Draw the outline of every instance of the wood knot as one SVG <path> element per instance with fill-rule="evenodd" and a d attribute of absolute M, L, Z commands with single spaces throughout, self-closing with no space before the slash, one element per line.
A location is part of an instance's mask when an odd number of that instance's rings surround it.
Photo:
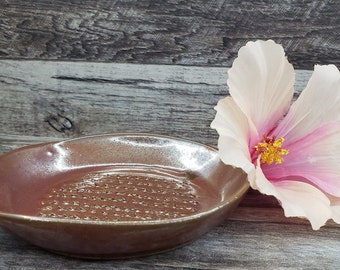
<path fill-rule="evenodd" d="M 49 116 L 46 118 L 46 122 L 54 129 L 59 132 L 61 132 L 63 133 L 68 130 L 72 130 L 74 126 L 72 121 L 68 118 L 58 113 L 59 114 L 54 114 Z"/>

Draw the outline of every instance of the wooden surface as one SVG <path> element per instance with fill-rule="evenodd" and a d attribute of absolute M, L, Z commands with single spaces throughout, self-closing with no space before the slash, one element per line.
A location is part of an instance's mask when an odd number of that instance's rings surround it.
<path fill-rule="evenodd" d="M 246 41 L 261 38 L 271 38 L 284 45 L 291 61 L 300 69 L 312 69 L 314 64 L 318 62 L 340 64 L 339 50 L 340 36 L 340 2 L 336 0 L 315 0 L 295 1 L 285 0 L 265 1 L 185 0 L 131 0 L 127 1 L 111 0 L 78 0 L 68 1 L 32 0 L 28 2 L 23 0 L 0 0 L 0 54 L 1 58 L 32 59 L 43 59 L 108 61 L 136 63 L 229 66 L 239 49 Z"/>
<path fill-rule="evenodd" d="M 296 95 L 303 89 L 316 63 L 326 64 L 333 63 L 340 67 L 340 2 L 336 0 L 276 1 L 226 1 L 222 0 L 206 1 L 157 1 L 114 1 L 108 0 L 64 1 L 34 0 L 29 2 L 20 0 L 0 0 L 0 153 L 29 144 L 110 132 L 145 132 L 176 136 L 215 146 L 217 142 L 217 133 L 209 127 L 215 114 L 214 107 L 219 99 L 227 95 L 226 74 L 239 48 L 249 40 L 272 38 L 283 45 L 291 62 L 297 70 Z M 163 254 L 129 260 L 109 261 L 87 261 L 67 258 L 49 253 L 31 245 L 0 229 L 0 269 L 241 269 L 338 269 L 340 264 L 340 227 L 332 222 L 315 232 L 305 220 L 285 218 L 275 199 L 250 191 L 232 217 L 198 240 L 184 247 Z"/>
<path fill-rule="evenodd" d="M 75 62 L 33 61 L 0 60 L 1 105 L 4 112 L 0 116 L 0 126 L 5 127 L 6 134 L 45 137 L 72 137 L 113 132 L 149 132 L 188 138 L 205 144 L 216 144 L 217 140 L 216 132 L 209 128 L 215 114 L 214 107 L 219 99 L 227 96 L 227 68 L 215 67 L 193 67 L 169 65 L 145 65 Z M 297 91 L 301 91 L 311 73 L 310 71 L 297 71 L 298 77 Z"/>

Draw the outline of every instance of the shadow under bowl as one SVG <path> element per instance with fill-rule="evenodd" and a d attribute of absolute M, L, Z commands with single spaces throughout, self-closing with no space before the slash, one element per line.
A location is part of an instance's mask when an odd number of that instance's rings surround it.
<path fill-rule="evenodd" d="M 33 244 L 57 253 L 75 257 L 102 259 L 121 258 L 145 255 L 161 252 L 183 245 L 194 240 L 224 220 L 236 207 L 249 187 L 245 175 L 241 170 L 226 165 L 221 162 L 215 149 L 210 147 L 186 140 L 148 134 L 107 134 L 29 146 L 17 149 L 0 156 L 0 225 Z"/>

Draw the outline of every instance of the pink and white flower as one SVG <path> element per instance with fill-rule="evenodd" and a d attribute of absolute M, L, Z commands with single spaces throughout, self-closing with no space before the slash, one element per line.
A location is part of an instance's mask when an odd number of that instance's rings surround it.
<path fill-rule="evenodd" d="M 297 100 L 290 106 L 293 97 L 295 76 L 293 67 L 288 61 L 281 46 L 270 40 L 264 41 L 249 42 L 240 49 L 237 57 L 228 73 L 228 84 L 230 96 L 220 100 L 215 108 L 217 112 L 211 125 L 219 134 L 218 146 L 220 158 L 224 163 L 241 168 L 247 173 L 250 186 L 265 194 L 275 196 L 280 202 L 287 217 L 304 217 L 310 221 L 313 229 L 318 229 L 325 224 L 329 218 L 340 224 L 340 73 L 335 65 L 316 65 L 308 84 Z"/>

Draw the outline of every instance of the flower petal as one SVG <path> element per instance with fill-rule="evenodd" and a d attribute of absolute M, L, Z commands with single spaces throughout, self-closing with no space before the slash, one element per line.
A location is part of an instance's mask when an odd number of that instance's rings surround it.
<path fill-rule="evenodd" d="M 270 131 L 282 117 L 289 107 L 293 94 L 293 85 L 295 80 L 293 67 L 288 61 L 281 46 L 270 40 L 264 41 L 249 42 L 239 50 L 239 53 L 228 73 L 228 81 L 229 91 L 234 100 L 244 113 L 248 119 L 256 126 L 258 133 L 260 139 Z"/>
<path fill-rule="evenodd" d="M 340 196 L 340 122 L 331 122 L 322 126 L 296 142 L 289 145 L 285 145 L 285 148 L 289 150 L 289 154 L 284 157 L 283 163 L 269 166 L 263 163 L 262 167 L 264 173 L 268 179 L 285 179 L 293 177 L 298 178 L 303 181 L 307 181 L 315 185 L 320 189 L 335 196 Z"/>
<path fill-rule="evenodd" d="M 340 224 L 340 198 L 338 197 L 328 196 L 331 202 L 332 219 L 337 223 Z"/>
<path fill-rule="evenodd" d="M 256 174 L 256 183 L 259 191 L 265 194 L 275 196 L 280 202 L 286 217 L 303 217 L 309 220 L 314 230 L 318 229 L 322 226 L 333 216 L 330 208 L 330 202 L 327 196 L 318 189 L 311 185 L 306 183 L 297 181 L 292 179 L 273 182 L 268 181 L 264 175 L 260 167 L 257 167 Z"/>
<path fill-rule="evenodd" d="M 248 148 L 248 139 L 249 129 L 247 120 L 245 116 L 238 106 L 235 103 L 230 96 L 219 101 L 215 109 L 217 112 L 215 118 L 211 124 L 212 128 L 216 129 L 220 136 L 218 142 L 219 155 L 222 161 L 226 164 L 241 168 L 247 173 L 250 174 L 254 171 L 254 166 L 251 162 L 250 154 Z"/>
<path fill-rule="evenodd" d="M 336 66 L 332 65 L 322 66 L 316 65 L 313 73 L 309 81 L 305 90 L 301 94 L 295 103 L 294 103 L 286 116 L 275 130 L 274 135 L 285 138 L 287 142 L 295 141 L 306 135 L 327 122 L 332 121 L 340 121 L 340 73 Z"/>

